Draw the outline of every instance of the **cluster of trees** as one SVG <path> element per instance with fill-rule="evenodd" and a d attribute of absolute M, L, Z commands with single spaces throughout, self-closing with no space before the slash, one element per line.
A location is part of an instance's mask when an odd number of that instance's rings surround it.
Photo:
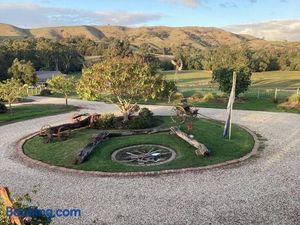
<path fill-rule="evenodd" d="M 64 94 L 67 103 L 68 96 L 75 88 L 81 97 L 87 99 L 106 99 L 117 103 L 124 116 L 126 122 L 135 108 L 137 100 L 146 100 L 150 98 L 168 98 L 170 94 L 176 91 L 176 84 L 171 81 L 166 81 L 158 71 L 160 69 L 175 69 L 173 64 L 166 62 L 162 62 L 154 55 L 155 51 L 149 44 L 144 44 L 138 48 L 132 46 L 128 40 L 122 40 L 114 39 L 97 42 L 79 37 L 55 41 L 45 39 L 7 40 L 0 42 L 0 80 L 7 80 L 1 83 L 2 97 L 9 93 L 4 91 L 5 86 L 21 90 L 23 84 L 32 85 L 37 82 L 36 70 L 59 70 L 66 73 L 83 70 L 81 79 L 77 82 L 74 78 L 65 76 L 55 76 L 48 81 L 49 89 L 55 92 Z M 213 70 L 213 81 L 217 82 L 223 92 L 229 93 L 232 85 L 232 72 L 237 71 L 237 95 L 247 90 L 251 82 L 252 72 L 257 72 L 273 70 L 300 70 L 300 52 L 296 49 L 263 49 L 254 51 L 246 46 L 234 47 L 225 46 L 220 48 L 202 49 L 197 49 L 190 47 L 169 49 L 176 59 L 181 59 L 183 63 L 183 69 L 196 70 Z M 90 63 L 84 63 L 84 56 L 96 56 L 96 60 Z M 1 99 L 11 102 L 6 96 Z"/>
<path fill-rule="evenodd" d="M 214 70 L 214 69 L 226 66 L 236 67 L 239 66 L 245 66 L 250 68 L 252 72 L 258 72 L 280 70 L 300 70 L 300 53 L 299 49 L 293 49 L 289 48 L 285 49 L 267 49 L 253 50 L 246 46 L 237 47 L 223 46 L 223 47 L 208 49 L 196 49 L 191 47 L 183 48 L 176 48 L 172 51 L 175 58 L 180 58 L 183 60 L 184 68 L 190 70 Z M 169 69 L 171 65 L 164 65 L 165 69 Z"/>
<path fill-rule="evenodd" d="M 4 40 L 0 42 L 0 81 L 9 78 L 9 69 L 13 63 L 16 58 L 20 60 L 30 61 L 35 70 L 59 70 L 65 73 L 68 73 L 81 70 L 83 66 L 84 60 L 83 56 L 79 53 L 77 49 L 74 45 L 61 41 L 53 41 L 48 39 L 42 38 L 37 39 L 15 40 Z"/>

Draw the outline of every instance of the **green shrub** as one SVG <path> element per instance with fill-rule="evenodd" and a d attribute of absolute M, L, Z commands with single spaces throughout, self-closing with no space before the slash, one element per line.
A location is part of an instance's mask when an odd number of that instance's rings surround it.
<path fill-rule="evenodd" d="M 0 115 L 2 113 L 6 113 L 8 110 L 5 104 L 4 103 L 0 103 Z"/>
<path fill-rule="evenodd" d="M 147 108 L 142 108 L 140 111 L 138 116 L 147 120 L 152 120 L 153 118 L 153 112 Z"/>
<path fill-rule="evenodd" d="M 6 215 L 5 211 L 6 211 L 5 207 L 2 201 L 1 200 L 0 198 L 0 224 L 3 225 L 12 225 L 12 223 L 11 223 Z"/>
<path fill-rule="evenodd" d="M 200 102 L 202 100 L 203 96 L 203 94 L 199 92 L 195 92 L 192 96 L 188 98 L 188 101 L 193 103 L 194 102 Z"/>
<path fill-rule="evenodd" d="M 203 101 L 208 102 L 215 99 L 214 95 L 210 92 L 209 92 L 205 94 L 203 98 Z"/>
<path fill-rule="evenodd" d="M 294 93 L 296 94 L 291 95 L 288 99 L 288 102 L 293 103 L 298 103 L 296 104 L 300 103 L 300 94 Z"/>
<path fill-rule="evenodd" d="M 172 99 L 171 100 L 175 102 L 181 102 L 181 101 L 184 97 L 182 93 L 178 92 L 177 92 L 172 95 Z"/>
<path fill-rule="evenodd" d="M 40 93 L 40 96 L 51 96 L 52 94 L 51 90 L 47 89 L 43 89 Z"/>
<path fill-rule="evenodd" d="M 228 94 L 224 92 L 220 92 L 222 93 L 218 94 L 218 97 L 223 98 L 227 97 L 228 95 Z"/>
<path fill-rule="evenodd" d="M 161 87 L 157 94 L 157 98 L 160 99 L 168 99 L 168 98 L 171 92 L 172 93 L 173 93 L 177 91 L 176 83 L 173 81 L 163 80 L 161 84 Z"/>
<path fill-rule="evenodd" d="M 133 118 L 133 119 L 129 121 L 128 126 L 129 129 L 143 129 L 148 128 L 153 126 L 154 122 L 153 112 L 151 111 L 147 108 L 142 108 L 140 111 L 138 116 Z"/>
<path fill-rule="evenodd" d="M 103 114 L 99 117 L 95 123 L 95 127 L 99 128 L 100 129 L 110 129 L 117 128 L 117 119 L 114 114 L 110 113 L 106 113 L 108 114 Z"/>

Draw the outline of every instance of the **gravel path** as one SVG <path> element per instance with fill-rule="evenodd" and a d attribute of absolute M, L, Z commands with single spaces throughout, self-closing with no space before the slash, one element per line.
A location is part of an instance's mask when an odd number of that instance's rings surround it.
<path fill-rule="evenodd" d="M 70 113 L 42 118 L 0 126 L 0 185 L 8 186 L 16 194 L 25 193 L 31 190 L 33 185 L 40 184 L 40 190 L 34 198 L 34 202 L 43 208 L 81 208 L 83 216 L 79 219 L 54 219 L 54 224 L 60 225 L 67 224 L 89 224 L 89 220 L 99 218 L 98 224 L 151 224 L 155 225 L 160 224 L 226 224 L 230 225 L 239 224 L 284 224 L 289 225 L 300 224 L 300 115 L 295 114 L 247 111 L 235 111 L 234 122 L 246 126 L 267 139 L 265 149 L 261 151 L 258 157 L 240 165 L 222 169 L 216 169 L 199 173 L 191 173 L 157 177 L 117 178 L 79 177 L 75 175 L 56 173 L 45 170 L 38 170 L 27 167 L 14 158 L 15 146 L 16 141 L 28 134 L 38 130 L 44 124 L 58 124 L 64 122 L 70 118 Z M 116 110 L 115 106 L 94 102 L 86 102 L 79 100 L 70 100 L 70 104 L 77 105 L 83 107 L 83 111 L 113 112 Z M 200 109 L 201 113 L 217 119 L 224 119 L 226 111 L 217 109 Z M 35 97 L 36 103 L 63 103 L 63 99 Z M 155 113 L 165 115 L 169 113 L 170 108 L 162 106 L 150 106 Z"/>

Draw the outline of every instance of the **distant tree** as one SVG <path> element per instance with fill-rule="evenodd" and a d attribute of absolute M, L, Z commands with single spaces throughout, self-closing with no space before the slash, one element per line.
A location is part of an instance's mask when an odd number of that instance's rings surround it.
<path fill-rule="evenodd" d="M 219 85 L 219 89 L 224 92 L 229 94 L 231 92 L 232 86 L 233 73 L 234 69 L 224 68 L 214 69 L 213 72 L 212 77 L 213 81 L 218 83 Z M 246 67 L 244 67 L 236 71 L 237 75 L 236 86 L 236 96 L 248 90 L 249 86 L 251 85 L 251 76 L 252 74 L 250 69 Z"/>
<path fill-rule="evenodd" d="M 26 62 L 25 60 L 20 60 L 20 61 L 16 58 L 13 62 L 12 66 L 8 69 L 8 73 L 10 76 L 11 77 L 19 80 L 22 84 L 35 85 L 38 79 L 34 68 L 32 63 L 30 61 Z"/>
<path fill-rule="evenodd" d="M 151 67 L 139 57 L 113 57 L 115 58 L 108 59 L 94 65 L 90 68 L 83 69 L 82 77 L 77 87 L 77 91 L 82 98 L 87 99 L 104 99 L 116 103 L 124 118 L 124 122 L 128 121 L 130 116 L 135 110 L 137 105 L 136 100 L 146 100 L 150 98 L 155 98 L 162 87 L 162 76 L 156 75 L 156 71 L 153 71 Z"/>
<path fill-rule="evenodd" d="M 107 53 L 108 57 L 127 57 L 132 55 L 132 51 L 130 47 L 130 42 L 127 40 L 125 40 L 113 39 L 110 43 Z"/>
<path fill-rule="evenodd" d="M 10 79 L 8 79 L 2 82 L 0 82 L 0 99 L 7 102 L 9 105 L 9 109 L 12 114 L 12 109 L 11 104 L 15 102 L 17 98 L 24 96 L 24 86 L 19 80 L 12 78 Z"/>
<path fill-rule="evenodd" d="M 52 78 L 47 80 L 48 88 L 54 93 L 64 94 L 65 101 L 66 107 L 68 104 L 68 99 L 70 95 L 71 92 L 74 91 L 76 85 L 74 77 L 70 77 L 61 75 L 54 75 Z"/>
<path fill-rule="evenodd" d="M 149 45 L 145 44 L 144 44 L 142 45 L 141 45 L 137 52 L 135 54 L 136 56 L 141 57 L 142 61 L 150 66 L 153 71 L 152 73 L 155 73 L 160 67 L 160 62 L 158 58 L 152 53 L 151 54 L 151 49 Z"/>

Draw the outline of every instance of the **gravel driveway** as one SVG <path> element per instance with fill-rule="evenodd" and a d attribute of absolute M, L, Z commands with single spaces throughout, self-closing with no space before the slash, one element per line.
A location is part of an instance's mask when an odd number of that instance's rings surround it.
<path fill-rule="evenodd" d="M 59 124 L 70 119 L 70 113 L 42 118 L 0 126 L 0 185 L 8 186 L 14 193 L 19 194 L 29 192 L 33 185 L 40 184 L 40 190 L 34 198 L 34 203 L 43 208 L 79 208 L 83 211 L 80 219 L 54 219 L 54 224 L 60 225 L 67 224 L 88 224 L 93 219 L 98 218 L 98 224 L 126 224 L 130 225 L 141 224 L 172 224 L 176 225 L 191 224 L 274 224 L 287 225 L 300 224 L 300 115 L 294 114 L 248 111 L 234 111 L 234 122 L 246 126 L 266 138 L 264 150 L 260 152 L 258 157 L 236 166 L 196 173 L 190 173 L 156 177 L 116 178 L 103 178 L 57 173 L 45 170 L 38 170 L 25 166 L 14 157 L 16 141 L 28 134 L 38 130 L 44 124 Z M 116 110 L 115 106 L 97 102 L 89 102 L 78 100 L 69 100 L 70 104 L 81 106 L 83 111 L 112 112 Z M 200 109 L 201 113 L 216 119 L 225 119 L 225 111 L 218 109 Z M 35 97 L 36 103 L 63 103 L 64 99 Z M 171 108 L 163 106 L 150 106 L 155 113 L 167 115 Z"/>

